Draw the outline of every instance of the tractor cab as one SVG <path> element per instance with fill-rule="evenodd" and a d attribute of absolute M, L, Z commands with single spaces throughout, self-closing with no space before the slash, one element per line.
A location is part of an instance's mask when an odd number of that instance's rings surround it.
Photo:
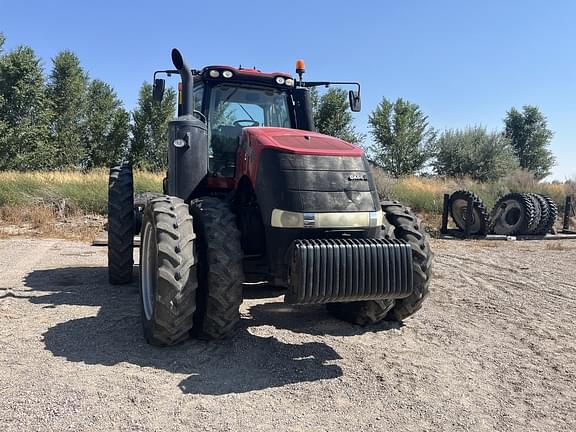
<path fill-rule="evenodd" d="M 296 71 L 299 75 L 299 80 L 294 79 L 290 74 L 281 72 L 264 73 L 256 69 L 236 68 L 221 65 L 207 66 L 200 70 L 191 70 L 193 85 L 193 114 L 206 123 L 208 143 L 208 177 L 231 178 L 235 176 L 236 157 L 242 136 L 243 129 L 247 127 L 267 127 L 297 129 L 311 131 L 315 130 L 308 87 L 335 84 L 354 85 L 358 87 L 358 91 L 349 91 L 350 106 L 353 111 L 360 111 L 360 87 L 358 83 L 348 82 L 304 82 L 301 77 L 305 70 L 303 60 L 297 60 Z M 163 72 L 169 75 L 180 71 L 156 71 L 154 75 L 154 99 L 160 102 L 166 81 L 155 77 Z M 178 117 L 184 113 L 182 83 L 178 87 Z"/>
<path fill-rule="evenodd" d="M 208 66 L 194 80 L 195 109 L 208 121 L 208 172 L 209 176 L 232 178 L 235 174 L 236 155 L 244 127 L 269 127 L 296 128 L 296 121 L 292 101 L 291 91 L 294 86 L 294 81 L 288 74 L 266 74 L 250 69 L 238 69 L 222 66 Z"/>

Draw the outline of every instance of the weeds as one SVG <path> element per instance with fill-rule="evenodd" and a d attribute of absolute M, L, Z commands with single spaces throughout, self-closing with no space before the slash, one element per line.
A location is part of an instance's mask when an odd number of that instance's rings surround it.
<path fill-rule="evenodd" d="M 106 218 L 100 215 L 77 213 L 68 215 L 64 217 L 60 214 L 59 210 L 53 206 L 44 204 L 35 206 L 18 206 L 6 205 L 0 207 L 0 239 L 15 235 L 47 237 L 91 241 L 104 229 Z"/>
<path fill-rule="evenodd" d="M 532 175 L 523 171 L 517 172 L 499 181 L 481 183 L 468 178 L 459 178 L 417 177 L 413 176 L 396 179 L 386 176 L 380 169 L 374 169 L 374 176 L 381 198 L 398 200 L 410 206 L 419 213 L 440 214 L 442 210 L 444 194 L 453 192 L 460 189 L 472 191 L 481 197 L 487 207 L 491 209 L 499 198 L 509 192 L 531 192 L 544 194 L 550 196 L 557 204 L 562 213 L 566 196 L 576 193 L 576 181 L 546 183 L 536 181 Z"/>
<path fill-rule="evenodd" d="M 31 231 L 47 236 L 63 236 L 67 238 L 89 238 L 93 236 L 97 226 L 102 230 L 103 222 L 93 224 L 91 218 L 106 215 L 107 206 L 108 171 L 101 168 L 87 173 L 73 172 L 0 172 L 0 221 L 2 225 L 15 227 L 24 226 L 23 230 Z M 498 182 L 480 183 L 467 178 L 407 177 L 397 179 L 389 177 L 379 169 L 375 169 L 373 173 L 381 198 L 397 200 L 409 206 L 423 218 L 430 229 L 439 226 L 444 194 L 461 189 L 471 190 L 483 199 L 487 207 L 491 208 L 499 197 L 508 192 L 514 191 L 542 193 L 551 196 L 563 212 L 565 195 L 576 194 L 576 181 L 546 183 L 538 182 L 527 172 L 517 172 Z M 162 174 L 138 171 L 135 174 L 135 192 L 154 191 L 159 193 L 162 189 Z M 6 235 L 6 230 L 0 231 L 0 237 Z M 81 225 L 72 228 L 72 221 Z"/>
<path fill-rule="evenodd" d="M 80 211 L 86 213 L 106 214 L 107 206 L 108 172 L 104 169 L 91 171 L 87 173 L 73 172 L 0 172 L 0 206 L 30 206 L 45 205 L 58 207 L 63 200 L 68 209 L 73 213 Z M 158 192 L 162 190 L 162 175 L 148 172 L 135 172 L 135 192 L 148 191 L 154 191 Z"/>

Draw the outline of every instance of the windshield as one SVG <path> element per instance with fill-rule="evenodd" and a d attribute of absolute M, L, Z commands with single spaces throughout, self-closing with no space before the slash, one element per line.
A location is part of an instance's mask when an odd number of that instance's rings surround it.
<path fill-rule="evenodd" d="M 242 87 L 226 85 L 218 85 L 211 90 L 209 106 L 209 122 L 210 126 L 209 137 L 210 142 L 209 157 L 210 172 L 215 175 L 227 177 L 232 177 L 234 173 L 236 154 L 243 127 L 263 126 L 272 127 L 292 127 L 288 107 L 288 97 L 286 92 L 280 90 L 249 87 Z"/>

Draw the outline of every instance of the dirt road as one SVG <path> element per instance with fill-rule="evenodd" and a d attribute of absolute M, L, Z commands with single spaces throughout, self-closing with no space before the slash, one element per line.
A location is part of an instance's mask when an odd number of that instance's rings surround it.
<path fill-rule="evenodd" d="M 233 340 L 215 343 L 192 341 L 171 349 L 157 349 L 144 344 L 141 334 L 136 285 L 115 288 L 107 284 L 105 249 L 59 240 L 0 240 L 0 431 L 155 431 L 350 431 L 418 431 L 435 430 L 458 431 L 576 431 L 576 242 L 465 242 L 433 241 L 436 258 L 432 296 L 418 316 L 404 324 L 365 330 L 331 319 L 321 307 L 287 307 L 277 292 L 267 293 L 276 297 L 264 300 L 257 288 L 247 290 L 239 333 Z"/>

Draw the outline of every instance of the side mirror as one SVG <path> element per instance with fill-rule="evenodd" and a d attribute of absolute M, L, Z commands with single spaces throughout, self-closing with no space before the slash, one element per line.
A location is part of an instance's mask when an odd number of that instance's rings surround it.
<path fill-rule="evenodd" d="M 351 90 L 349 92 L 349 102 L 351 111 L 356 112 L 360 112 L 361 110 L 361 103 L 360 92 Z"/>
<path fill-rule="evenodd" d="M 153 101 L 157 102 L 161 102 L 163 98 L 165 87 L 165 80 L 163 79 L 156 79 L 154 80 L 153 89 Z"/>

